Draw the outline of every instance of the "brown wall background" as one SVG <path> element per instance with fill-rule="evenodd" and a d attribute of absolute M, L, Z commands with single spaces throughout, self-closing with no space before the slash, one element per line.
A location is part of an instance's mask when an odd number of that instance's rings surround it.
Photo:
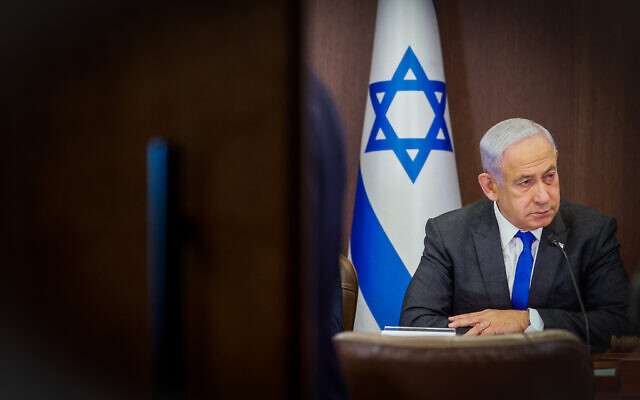
<path fill-rule="evenodd" d="M 557 1 L 441 0 L 436 2 L 462 202 L 467 204 L 483 197 L 476 179 L 481 167 L 477 146 L 481 137 L 490 126 L 509 117 L 526 117 L 541 123 L 554 135 L 558 146 L 562 196 L 618 218 L 622 257 L 629 274 L 640 260 L 640 210 L 635 205 L 640 203 L 640 163 L 637 148 L 640 119 L 637 109 L 640 104 L 640 28 L 635 19 L 640 11 L 640 3 L 625 1 L 600 2 L 587 0 Z M 309 0 L 306 29 L 307 61 L 328 86 L 340 111 L 346 131 L 347 159 L 347 182 L 344 205 L 343 252 L 347 249 L 354 201 L 359 152 L 370 66 L 377 1 Z"/>
<path fill-rule="evenodd" d="M 93 2 L 4 1 L 0 7 L 0 90 L 0 355 L 0 398 L 150 398 L 152 377 L 146 255 L 146 146 L 149 139 L 158 136 L 169 140 L 179 154 L 180 270 L 182 284 L 180 333 L 188 398 L 250 398 L 268 393 L 277 398 L 296 397 L 298 372 L 296 223 L 298 148 L 298 13 L 295 3 L 286 1 L 210 2 L 115 1 Z"/>

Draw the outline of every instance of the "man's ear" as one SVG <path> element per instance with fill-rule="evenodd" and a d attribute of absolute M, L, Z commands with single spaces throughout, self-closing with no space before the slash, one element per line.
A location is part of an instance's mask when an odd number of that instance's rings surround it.
<path fill-rule="evenodd" d="M 493 201 L 497 201 L 497 183 L 491 174 L 487 173 L 481 173 L 478 177 L 478 181 L 486 197 Z"/>

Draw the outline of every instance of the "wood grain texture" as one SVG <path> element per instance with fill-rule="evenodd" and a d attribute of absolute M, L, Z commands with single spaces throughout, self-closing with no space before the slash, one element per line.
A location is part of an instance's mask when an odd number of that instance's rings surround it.
<path fill-rule="evenodd" d="M 0 201 L 0 251 L 3 269 L 1 300 L 3 328 L 10 326 L 13 337 L 24 337 L 25 347 L 15 358 L 34 354 L 33 363 L 44 370 L 42 377 L 29 378 L 35 383 L 58 379 L 47 371 L 59 371 L 73 383 L 66 389 L 77 392 L 75 385 L 89 377 L 98 381 L 79 398 L 148 398 L 150 369 L 146 263 L 146 142 L 157 135 L 173 143 L 180 158 L 181 263 L 184 354 L 189 398 L 226 397 L 252 398 L 267 393 L 276 398 L 290 398 L 295 390 L 297 326 L 295 313 L 296 271 L 294 225 L 295 213 L 291 211 L 299 189 L 295 177 L 298 129 L 298 15 L 292 2 L 187 2 L 166 5 L 162 2 L 97 2 L 97 10 L 70 2 L 53 5 L 32 1 L 5 5 L 2 48 L 11 58 L 1 67 L 3 155 L 0 160 L 3 195 Z M 102 392 L 103 385 L 116 391 Z"/>
<path fill-rule="evenodd" d="M 373 0 L 350 0 L 346 1 L 334 0 L 308 0 L 306 4 L 303 22 L 304 45 L 303 52 L 303 62 L 311 68 L 325 84 L 333 98 L 340 113 L 345 131 L 346 178 L 343 213 L 343 253 L 347 254 L 348 243 L 350 232 L 359 162 L 359 152 L 367 93 L 374 33 L 377 2 Z"/>

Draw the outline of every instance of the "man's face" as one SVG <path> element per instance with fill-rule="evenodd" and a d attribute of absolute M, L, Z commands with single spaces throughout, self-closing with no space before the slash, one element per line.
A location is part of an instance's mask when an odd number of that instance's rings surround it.
<path fill-rule="evenodd" d="M 506 219 L 519 229 L 528 231 L 549 225 L 558 211 L 560 199 L 559 188 L 559 179 L 557 171 L 557 154 L 550 142 L 542 133 L 524 140 L 510 147 L 503 152 L 502 162 L 503 172 L 503 186 L 494 183 L 496 201 L 499 209 Z"/>

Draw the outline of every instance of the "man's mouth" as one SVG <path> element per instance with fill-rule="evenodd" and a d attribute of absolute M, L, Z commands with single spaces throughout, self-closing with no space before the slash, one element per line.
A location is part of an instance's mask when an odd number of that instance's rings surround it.
<path fill-rule="evenodd" d="M 543 217 L 547 216 L 551 214 L 551 209 L 543 211 L 535 212 L 532 214 L 537 217 Z"/>

